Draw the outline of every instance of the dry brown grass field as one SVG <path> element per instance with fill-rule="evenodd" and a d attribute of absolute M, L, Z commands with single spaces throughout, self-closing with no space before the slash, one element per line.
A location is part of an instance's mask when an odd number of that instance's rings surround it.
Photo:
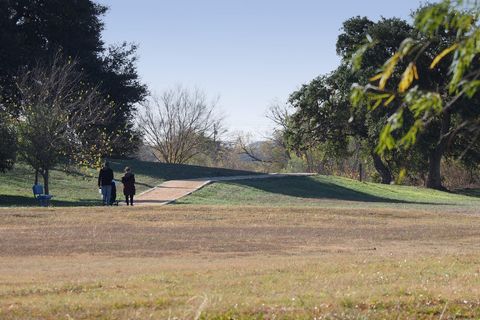
<path fill-rule="evenodd" d="M 457 209 L 425 210 L 370 208 L 341 209 L 335 208 L 205 206 L 197 207 L 178 205 L 154 208 L 21 208 L 0 210 L 0 319 L 303 319 L 387 319 L 460 319 L 480 317 L 480 217 L 472 211 L 461 212 Z"/>

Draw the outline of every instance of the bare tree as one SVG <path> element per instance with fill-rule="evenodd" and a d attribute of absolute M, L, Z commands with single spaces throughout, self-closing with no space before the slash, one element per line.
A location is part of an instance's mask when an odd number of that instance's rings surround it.
<path fill-rule="evenodd" d="M 256 164 L 257 169 L 267 172 L 274 170 L 281 170 L 285 168 L 290 158 L 290 154 L 286 147 L 286 143 L 284 137 L 284 133 L 288 127 L 289 109 L 287 105 L 277 103 L 273 103 L 268 109 L 265 116 L 275 124 L 273 131 L 263 136 L 261 140 L 252 142 L 252 136 L 244 133 L 239 133 L 235 140 L 235 146 L 234 150 L 239 154 L 240 158 L 247 162 L 251 162 Z"/>
<path fill-rule="evenodd" d="M 245 155 L 249 161 L 257 162 L 266 165 L 272 164 L 274 161 L 271 154 L 268 152 L 264 152 L 262 146 L 268 143 L 268 141 L 259 141 L 254 144 L 251 140 L 251 135 L 239 135 L 236 140 L 236 144 L 241 154 Z"/>
<path fill-rule="evenodd" d="M 102 128 L 108 121 L 111 113 L 104 99 L 95 88 L 87 88 L 83 81 L 83 74 L 77 71 L 77 63 L 73 61 L 66 61 L 58 53 L 50 63 L 39 63 L 30 70 L 20 73 L 17 79 L 17 84 L 20 94 L 20 99 L 16 102 L 11 102 L 20 114 L 16 124 L 18 135 L 20 157 L 34 168 L 36 172 L 36 181 L 39 173 L 44 178 L 45 194 L 49 194 L 49 171 L 61 161 L 73 162 L 83 164 L 99 162 L 102 155 L 108 152 L 108 142 L 110 138 Z"/>
<path fill-rule="evenodd" d="M 155 155 L 159 161 L 163 161 L 167 163 L 186 163 L 196 156 L 204 152 L 207 142 L 212 141 L 218 141 L 219 134 L 223 132 L 222 119 L 215 113 L 216 109 L 216 102 L 208 102 L 205 93 L 197 89 L 192 91 L 179 86 L 175 88 L 167 91 L 159 97 L 154 97 L 144 105 L 144 111 L 139 118 L 139 125 L 143 132 L 145 141 L 149 145 L 157 152 Z"/>
<path fill-rule="evenodd" d="M 276 126 L 275 131 L 286 131 L 288 128 L 288 120 L 291 114 L 290 108 L 288 105 L 279 103 L 274 103 L 268 108 L 267 112 L 266 117 L 273 122 Z"/>
<path fill-rule="evenodd" d="M 271 105 L 267 112 L 266 117 L 272 121 L 276 126 L 272 134 L 270 140 L 281 152 L 282 156 L 280 161 L 287 163 L 290 159 L 290 152 L 286 142 L 285 134 L 288 130 L 289 120 L 291 113 L 290 107 L 286 104 L 275 103 Z"/>

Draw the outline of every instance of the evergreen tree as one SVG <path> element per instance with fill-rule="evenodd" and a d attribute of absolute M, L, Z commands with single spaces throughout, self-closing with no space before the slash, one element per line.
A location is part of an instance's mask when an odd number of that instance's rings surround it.
<path fill-rule="evenodd" d="M 4 100 L 18 100 L 18 92 L 15 82 L 15 77 L 21 69 L 31 68 L 41 61 L 47 62 L 60 51 L 62 55 L 77 60 L 79 69 L 85 76 L 85 80 L 93 87 L 99 86 L 99 91 L 112 103 L 107 103 L 113 116 L 104 129 L 117 137 L 113 152 L 119 156 L 134 149 L 140 137 L 139 133 L 134 130 L 133 122 L 137 103 L 143 100 L 147 92 L 146 86 L 140 82 L 135 63 L 136 45 L 123 44 L 107 48 L 100 38 L 104 25 L 101 19 L 108 9 L 90 0 L 2 0 L 0 4 L 0 71 L 0 93 Z M 9 109 L 7 112 L 14 116 L 18 115 L 19 110 Z"/>
<path fill-rule="evenodd" d="M 10 125 L 5 117 L 0 115 L 0 172 L 4 172 L 12 168 L 15 161 L 16 153 L 16 138 L 15 133 L 11 125 Z"/>

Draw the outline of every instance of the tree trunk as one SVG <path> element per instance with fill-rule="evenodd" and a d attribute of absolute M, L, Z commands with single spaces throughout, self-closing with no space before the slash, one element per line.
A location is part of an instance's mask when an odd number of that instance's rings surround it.
<path fill-rule="evenodd" d="M 429 153 L 429 169 L 426 183 L 426 187 L 439 190 L 446 190 L 442 185 L 441 176 L 441 162 L 447 143 L 444 137 L 449 131 L 451 117 L 450 114 L 444 114 L 441 119 L 441 130 L 440 134 L 439 141 L 433 150 Z"/>
<path fill-rule="evenodd" d="M 34 184 L 37 185 L 38 185 L 38 177 L 39 173 L 38 169 L 35 169 L 35 179 Z"/>
<path fill-rule="evenodd" d="M 429 158 L 429 168 L 428 175 L 426 183 L 426 187 L 439 190 L 443 190 L 445 188 L 442 186 L 441 175 L 441 162 L 443 151 L 437 146 L 434 151 L 430 153 Z"/>
<path fill-rule="evenodd" d="M 42 172 L 42 174 L 44 182 L 44 191 L 46 195 L 49 195 L 49 171 L 50 170 L 46 169 Z"/>
<path fill-rule="evenodd" d="M 393 180 L 391 171 L 383 162 L 380 156 L 374 151 L 371 154 L 374 161 L 374 166 L 378 173 L 380 174 L 381 178 L 381 183 L 384 184 L 390 184 Z"/>

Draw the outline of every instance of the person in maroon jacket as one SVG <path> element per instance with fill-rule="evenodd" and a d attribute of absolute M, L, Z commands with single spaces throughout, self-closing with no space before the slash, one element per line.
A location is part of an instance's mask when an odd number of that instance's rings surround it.
<path fill-rule="evenodd" d="M 127 207 L 129 204 L 133 207 L 133 197 L 135 194 L 135 177 L 130 168 L 126 166 L 125 171 L 125 173 L 121 180 L 124 186 L 124 187 L 123 191 L 126 199 Z"/>

